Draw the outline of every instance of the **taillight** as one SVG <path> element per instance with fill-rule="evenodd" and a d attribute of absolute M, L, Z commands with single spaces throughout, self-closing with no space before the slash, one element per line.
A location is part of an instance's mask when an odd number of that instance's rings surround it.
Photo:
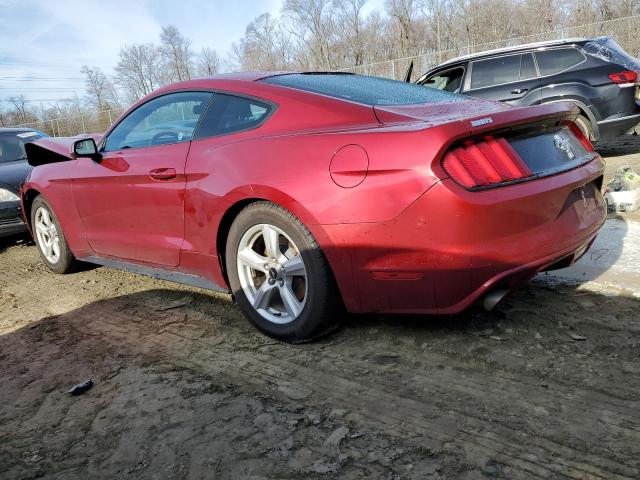
<path fill-rule="evenodd" d="M 443 161 L 443 167 L 454 180 L 466 187 L 475 187 L 503 183 L 531 176 L 532 172 L 505 138 L 499 137 L 486 136 L 481 139 L 474 141 L 468 140 L 462 145 L 453 149 L 446 154 Z"/>
<path fill-rule="evenodd" d="M 607 76 L 616 84 L 631 83 L 635 83 L 638 78 L 638 72 L 634 71 L 622 71 L 624 72 L 614 73 Z"/>
<path fill-rule="evenodd" d="M 578 139 L 580 142 L 588 152 L 593 152 L 594 148 L 591 142 L 575 122 L 571 122 L 564 123 Z"/>

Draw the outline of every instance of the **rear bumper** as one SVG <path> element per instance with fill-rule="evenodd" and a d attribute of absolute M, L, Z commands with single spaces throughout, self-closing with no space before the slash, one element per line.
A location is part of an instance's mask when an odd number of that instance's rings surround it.
<path fill-rule="evenodd" d="M 569 265 L 587 250 L 606 218 L 606 205 L 596 186 L 601 185 L 604 162 L 598 157 L 590 163 L 574 170 L 531 182 L 479 192 L 466 191 L 449 179 L 442 180 L 391 222 L 371 224 L 323 226 L 330 240 L 328 248 L 323 247 L 332 266 L 348 310 L 355 312 L 431 313 L 446 314 L 460 312 L 494 288 L 512 289 L 526 282 L 539 271 Z"/>
<path fill-rule="evenodd" d="M 635 114 L 628 115 L 606 119 L 598 122 L 598 128 L 600 135 L 599 140 L 610 140 L 626 133 L 635 127 L 640 123 L 640 108 Z"/>

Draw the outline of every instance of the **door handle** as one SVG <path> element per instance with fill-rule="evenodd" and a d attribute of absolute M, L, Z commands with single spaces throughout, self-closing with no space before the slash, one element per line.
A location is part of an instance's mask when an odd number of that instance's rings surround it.
<path fill-rule="evenodd" d="M 518 88 L 511 91 L 512 94 L 521 94 L 526 92 L 529 90 L 526 88 Z"/>
<path fill-rule="evenodd" d="M 150 177 L 156 180 L 168 180 L 176 178 L 177 174 L 175 168 L 160 168 L 149 171 L 149 175 Z"/>

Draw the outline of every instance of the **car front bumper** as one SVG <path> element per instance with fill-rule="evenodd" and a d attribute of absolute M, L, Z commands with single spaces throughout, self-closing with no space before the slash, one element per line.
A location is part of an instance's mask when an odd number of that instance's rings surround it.
<path fill-rule="evenodd" d="M 22 218 L 19 200 L 14 202 L 0 202 L 0 237 L 4 237 L 24 233 L 28 231 L 27 227 Z"/>
<path fill-rule="evenodd" d="M 460 312 L 493 290 L 511 290 L 525 283 L 539 271 L 568 266 L 587 251 L 606 218 L 606 205 L 600 192 L 604 163 L 599 156 L 584 166 L 549 177 L 520 184 L 476 192 L 467 191 L 449 179 L 440 181 L 391 222 L 384 223 L 331 225 L 323 227 L 329 240 L 322 247 L 332 267 L 347 309 L 352 312 L 426 313 L 445 314 Z"/>

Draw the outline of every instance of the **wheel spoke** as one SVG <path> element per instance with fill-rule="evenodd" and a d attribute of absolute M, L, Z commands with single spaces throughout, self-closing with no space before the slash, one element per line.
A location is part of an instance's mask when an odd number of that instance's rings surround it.
<path fill-rule="evenodd" d="M 52 242 L 52 251 L 53 255 L 57 258 L 59 257 L 60 253 L 59 243 L 57 239 Z"/>
<path fill-rule="evenodd" d="M 277 259 L 280 257 L 281 253 L 279 249 L 279 244 L 278 239 L 279 235 L 277 230 L 270 225 L 264 225 L 262 232 L 266 250 L 268 256 L 273 259 Z"/>
<path fill-rule="evenodd" d="M 304 263 L 301 256 L 299 255 L 285 262 L 283 265 L 285 276 L 291 277 L 294 276 L 301 276 L 305 277 L 306 273 Z"/>
<path fill-rule="evenodd" d="M 270 285 L 266 280 L 256 292 L 253 302 L 253 306 L 256 310 L 261 309 L 267 309 L 271 303 L 272 298 L 274 293 L 276 289 L 275 285 Z"/>
<path fill-rule="evenodd" d="M 238 258 L 242 264 L 256 270 L 264 272 L 266 271 L 266 265 L 269 259 L 260 255 L 252 249 L 247 247 L 238 252 Z"/>
<path fill-rule="evenodd" d="M 47 242 L 45 246 L 45 255 L 48 259 L 51 257 L 52 251 L 52 242 Z"/>
<path fill-rule="evenodd" d="M 43 224 L 39 222 L 37 223 L 36 224 L 36 229 L 38 233 L 44 234 L 48 233 L 49 229 Z"/>
<path fill-rule="evenodd" d="M 280 288 L 280 293 L 284 307 L 286 311 L 292 319 L 297 317 L 300 313 L 302 309 L 302 305 L 294 294 L 289 283 L 285 282 Z"/>
<path fill-rule="evenodd" d="M 50 219 L 49 213 L 46 209 L 42 209 L 41 212 L 42 218 L 42 222 L 45 226 L 50 227 L 52 224 L 51 217 Z"/>

